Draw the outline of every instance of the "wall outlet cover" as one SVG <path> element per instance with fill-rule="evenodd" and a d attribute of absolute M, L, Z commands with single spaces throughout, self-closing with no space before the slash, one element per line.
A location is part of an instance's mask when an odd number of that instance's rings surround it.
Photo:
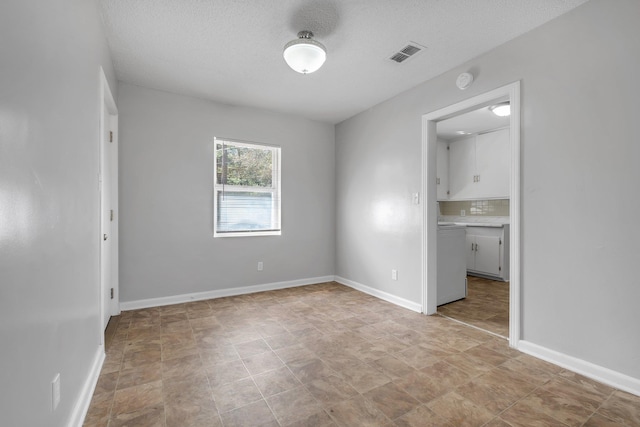
<path fill-rule="evenodd" d="M 465 215 L 466 217 L 466 212 L 465 210 L 461 210 L 460 212 L 460 216 L 464 217 Z"/>

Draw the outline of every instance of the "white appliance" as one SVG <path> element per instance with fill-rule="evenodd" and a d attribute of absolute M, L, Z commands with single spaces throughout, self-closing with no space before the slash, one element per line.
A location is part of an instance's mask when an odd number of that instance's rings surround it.
<path fill-rule="evenodd" d="M 447 224 L 438 226 L 437 255 L 437 305 L 441 305 L 467 297 L 467 290 L 466 275 L 467 271 L 466 262 L 466 227 L 462 225 Z"/>

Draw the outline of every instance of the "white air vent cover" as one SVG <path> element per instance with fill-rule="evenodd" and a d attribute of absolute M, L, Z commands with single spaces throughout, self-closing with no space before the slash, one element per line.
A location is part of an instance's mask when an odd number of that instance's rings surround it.
<path fill-rule="evenodd" d="M 392 54 L 389 59 L 400 64 L 427 47 L 422 46 L 414 42 L 410 42 L 398 51 Z"/>

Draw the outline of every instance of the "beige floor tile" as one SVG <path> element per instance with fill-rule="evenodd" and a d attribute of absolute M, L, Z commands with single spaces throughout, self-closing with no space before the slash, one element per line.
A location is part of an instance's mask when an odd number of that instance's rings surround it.
<path fill-rule="evenodd" d="M 120 373 L 117 384 L 117 388 L 121 389 L 157 381 L 162 379 L 161 361 L 150 364 L 128 369 L 121 370 Z"/>
<path fill-rule="evenodd" d="M 630 425 L 624 422 L 617 422 L 609 419 L 597 413 L 596 412 L 582 427 L 624 427 Z"/>
<path fill-rule="evenodd" d="M 249 377 L 250 375 L 241 359 L 209 365 L 206 369 L 209 380 L 212 387 L 219 386 L 237 381 Z"/>
<path fill-rule="evenodd" d="M 369 364 L 380 370 L 388 376 L 393 379 L 402 377 L 409 374 L 416 370 L 414 368 L 396 358 L 392 356 L 386 356 L 370 362 Z"/>
<path fill-rule="evenodd" d="M 323 405 L 328 406 L 348 399 L 358 394 L 359 393 L 343 379 L 337 376 L 328 376 L 323 378 L 317 379 L 305 384 L 308 391 L 313 395 L 315 399 Z"/>
<path fill-rule="evenodd" d="M 495 368 L 493 365 L 485 362 L 477 358 L 473 358 L 463 353 L 454 354 L 443 359 L 445 362 L 455 367 L 468 373 L 472 378 L 483 374 Z"/>
<path fill-rule="evenodd" d="M 439 396 L 454 390 L 457 387 L 467 382 L 471 379 L 471 375 L 466 372 L 455 367 L 443 361 L 444 362 L 439 362 L 421 370 L 422 374 L 426 374 L 426 380 L 421 384 L 429 389 L 434 396 Z"/>
<path fill-rule="evenodd" d="M 330 416 L 341 426 L 377 427 L 383 427 L 388 425 L 390 421 L 377 407 L 375 403 L 361 396 L 357 396 L 350 399 L 331 406 L 327 411 Z"/>
<path fill-rule="evenodd" d="M 279 425 L 271 411 L 264 400 L 260 400 L 245 406 L 226 412 L 220 414 L 224 427 L 245 427 L 249 426 L 256 427 L 278 427 Z"/>
<path fill-rule="evenodd" d="M 444 419 L 448 423 L 455 426 L 466 427 L 482 426 L 493 418 L 493 415 L 483 407 L 475 404 L 456 393 L 452 392 L 430 402 L 427 406 L 429 409 Z"/>
<path fill-rule="evenodd" d="M 105 373 L 101 374 L 98 379 L 94 392 L 94 394 L 111 393 L 115 391 L 120 373 L 116 371 L 117 372 Z"/>
<path fill-rule="evenodd" d="M 370 365 L 363 363 L 346 368 L 339 373 L 345 380 L 349 384 L 360 393 L 364 393 L 374 388 L 390 382 L 392 379 L 381 371 Z"/>
<path fill-rule="evenodd" d="M 161 405 L 152 405 L 135 411 L 117 414 L 113 414 L 108 425 L 110 427 L 125 427 L 134 426 L 157 427 L 166 427 L 164 407 Z"/>
<path fill-rule="evenodd" d="M 296 378 L 304 384 L 319 379 L 334 375 L 336 375 L 336 372 L 330 368 L 323 361 L 318 358 L 310 358 L 308 359 L 303 359 L 288 363 L 287 365 Z"/>
<path fill-rule="evenodd" d="M 543 389 L 573 402 L 593 412 L 597 410 L 600 406 L 606 400 L 608 396 L 601 393 L 595 390 L 590 386 L 585 388 L 580 384 L 562 377 L 555 377 L 541 387 Z"/>
<path fill-rule="evenodd" d="M 247 378 L 212 388 L 212 392 L 215 403 L 218 409 L 221 413 L 230 411 L 234 409 L 242 407 L 262 399 L 262 395 L 251 378 Z"/>
<path fill-rule="evenodd" d="M 287 391 L 302 385 L 289 370 L 287 367 L 283 366 L 283 367 L 261 374 L 252 377 L 254 381 L 264 397 L 267 397 Z"/>
<path fill-rule="evenodd" d="M 195 354 L 196 355 L 190 355 L 168 360 L 163 361 L 161 365 L 163 379 L 174 377 L 183 377 L 181 378 L 204 373 L 204 368 L 199 355 Z"/>
<path fill-rule="evenodd" d="M 201 398 L 199 399 L 190 399 L 184 402 L 178 403 L 173 402 L 165 404 L 165 412 L 166 426 L 171 427 L 222 426 L 216 407 L 211 397 Z"/>
<path fill-rule="evenodd" d="M 282 361 L 273 351 L 268 351 L 266 352 L 254 355 L 242 359 L 246 368 L 253 376 L 285 366 Z"/>
<path fill-rule="evenodd" d="M 423 405 L 418 407 L 395 420 L 395 426 L 400 427 L 454 427 L 447 422 L 442 418 Z"/>
<path fill-rule="evenodd" d="M 322 410 L 311 415 L 301 419 L 293 422 L 289 424 L 283 424 L 282 427 L 337 427 L 329 415 L 323 410 Z"/>
<path fill-rule="evenodd" d="M 594 413 L 577 404 L 573 401 L 540 389 L 534 391 L 518 402 L 519 405 L 523 405 L 529 407 L 532 412 L 541 412 L 569 426 L 580 426 Z"/>
<path fill-rule="evenodd" d="M 566 425 L 555 419 L 540 411 L 532 411 L 530 407 L 519 402 L 509 408 L 500 415 L 500 419 L 506 422 L 513 427 L 566 427 Z"/>
<path fill-rule="evenodd" d="M 236 350 L 241 358 L 245 358 L 271 350 L 267 343 L 261 338 L 253 340 L 244 342 L 238 344 L 234 344 Z"/>
<path fill-rule="evenodd" d="M 240 360 L 240 357 L 235 349 L 234 345 L 221 345 L 214 348 L 205 348 L 199 347 L 199 351 L 200 357 L 204 367 L 208 367 L 213 365 L 231 361 L 236 360 Z"/>
<path fill-rule="evenodd" d="M 101 427 L 107 425 L 110 417 L 115 392 L 109 392 L 107 393 L 99 393 L 93 395 L 89 409 L 85 418 L 84 427 Z"/>
<path fill-rule="evenodd" d="M 426 403 L 431 401 L 439 395 L 436 392 L 425 386 L 427 384 L 432 380 L 427 374 L 420 371 L 415 371 L 401 378 L 392 381 L 398 386 L 416 399 L 423 403 Z"/>
<path fill-rule="evenodd" d="M 122 369 L 128 369 L 141 367 L 157 362 L 161 362 L 161 349 L 151 350 L 131 352 L 125 353 L 122 363 Z"/>
<path fill-rule="evenodd" d="M 506 370 L 496 368 L 459 386 L 455 391 L 460 395 L 480 406 L 481 406 L 496 415 L 507 408 L 519 399 L 525 396 L 535 389 L 535 386 L 512 374 Z"/>
<path fill-rule="evenodd" d="M 379 410 L 385 414 L 388 418 L 392 420 L 399 417 L 412 410 L 420 406 L 420 402 L 407 393 L 394 383 L 388 383 L 379 387 L 373 389 L 363 394 L 364 397 L 373 402 Z"/>
<path fill-rule="evenodd" d="M 620 391 L 615 391 L 602 405 L 597 412 L 605 417 L 617 422 L 624 423 L 630 426 L 636 427 L 640 427 L 640 397 L 636 396 Z"/>
<path fill-rule="evenodd" d="M 514 358 L 509 360 L 499 366 L 510 371 L 520 376 L 528 382 L 539 386 L 544 384 L 553 378 L 555 375 L 545 370 L 539 369 L 537 365 L 529 362 L 524 362 L 518 358 Z"/>
<path fill-rule="evenodd" d="M 154 407 L 158 406 L 162 407 L 163 402 L 162 385 L 162 381 L 157 381 L 150 383 L 131 387 L 124 389 L 116 390 L 114 400 L 112 411 L 112 416 L 138 411 L 148 407 Z"/>
<path fill-rule="evenodd" d="M 281 425 L 287 425 L 299 420 L 306 419 L 323 410 L 313 397 L 302 385 L 298 387 L 266 398 L 267 403 Z"/>

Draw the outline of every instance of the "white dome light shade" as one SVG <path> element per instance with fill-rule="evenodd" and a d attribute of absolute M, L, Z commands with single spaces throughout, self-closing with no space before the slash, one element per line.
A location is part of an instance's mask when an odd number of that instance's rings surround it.
<path fill-rule="evenodd" d="M 302 31 L 298 33 L 298 39 L 291 41 L 285 45 L 283 56 L 288 65 L 297 72 L 305 74 L 315 72 L 322 66 L 326 59 L 326 51 L 324 46 L 320 43 L 312 39 L 313 33 L 306 31 Z"/>
<path fill-rule="evenodd" d="M 509 116 L 510 114 L 510 105 L 507 101 L 506 103 L 502 103 L 489 107 L 490 110 L 496 115 L 502 117 Z"/>

